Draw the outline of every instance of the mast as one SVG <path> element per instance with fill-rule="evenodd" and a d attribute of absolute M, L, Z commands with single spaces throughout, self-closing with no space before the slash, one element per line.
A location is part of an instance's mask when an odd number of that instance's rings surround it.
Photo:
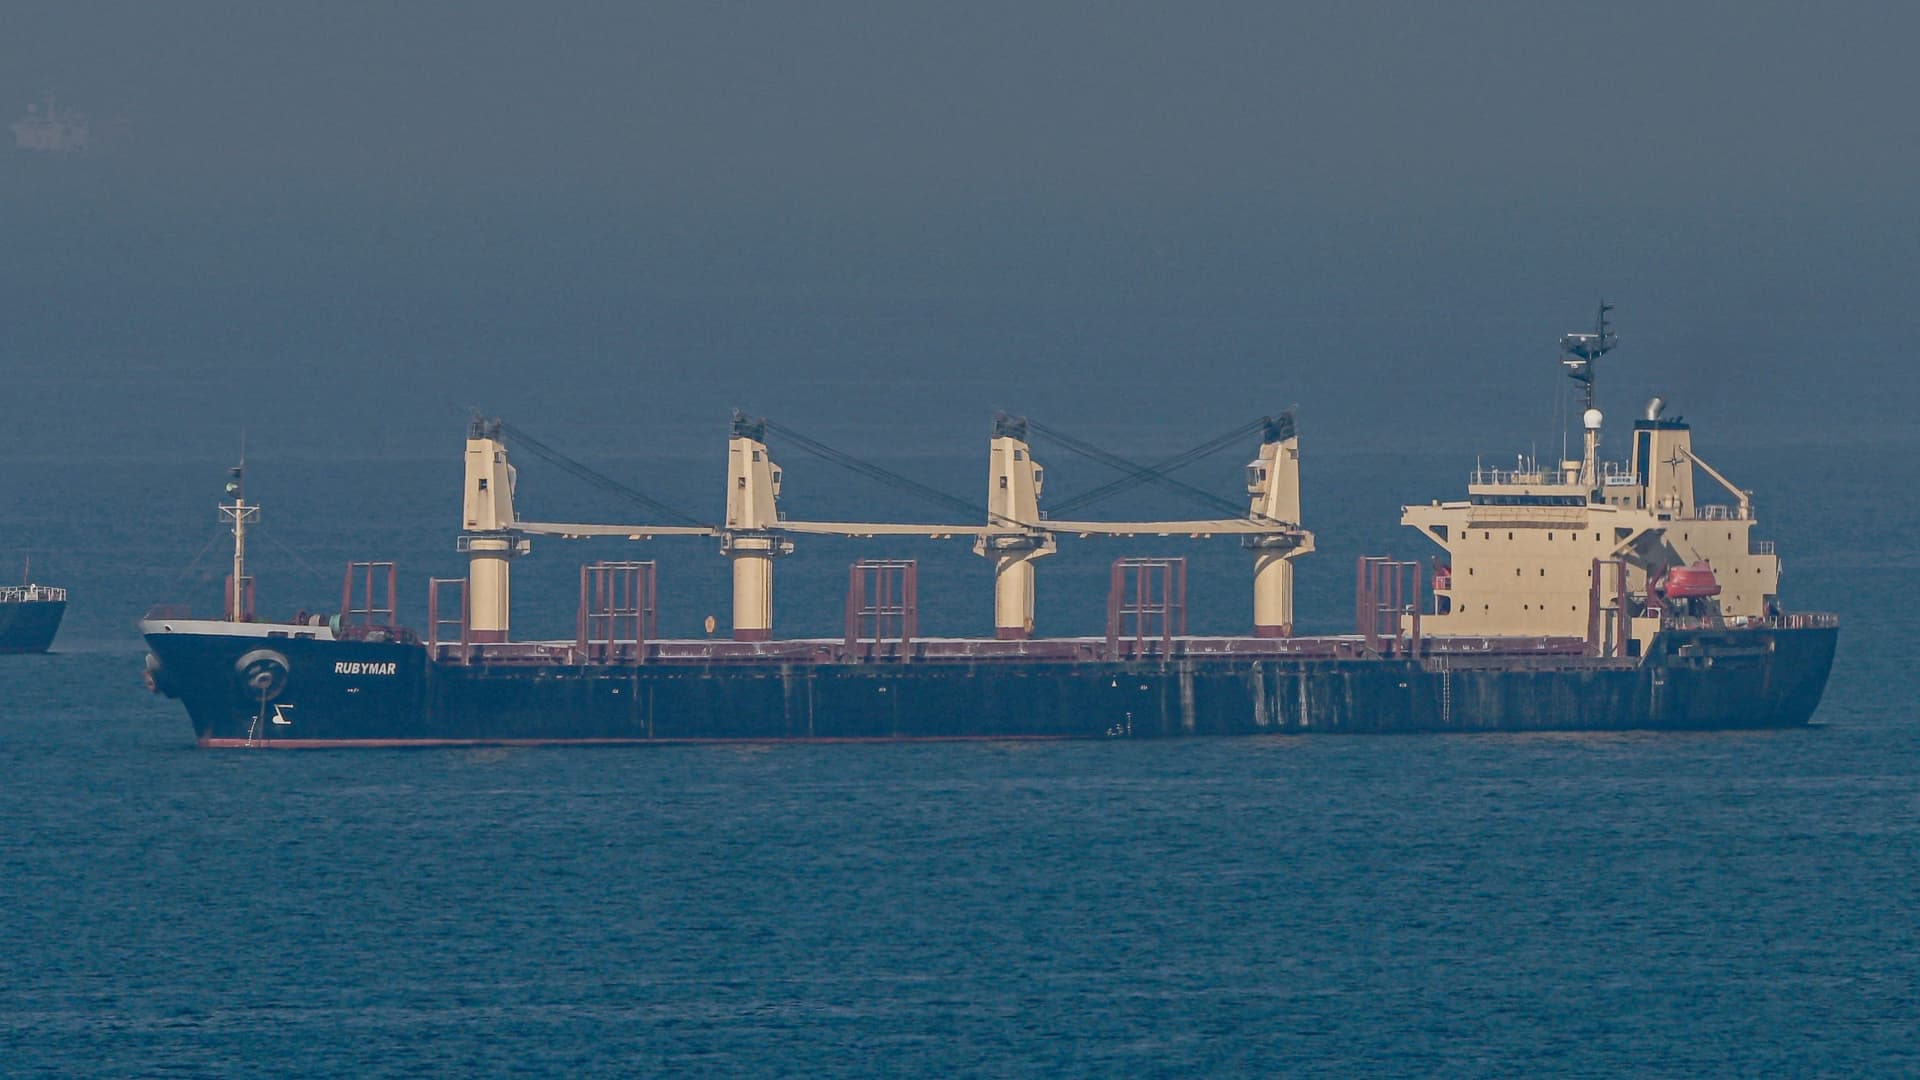
<path fill-rule="evenodd" d="M 1597 459 L 1603 415 L 1596 405 L 1595 362 L 1617 345 L 1617 337 L 1609 327 L 1608 314 L 1614 307 L 1603 300 L 1598 307 L 1593 332 L 1571 332 L 1563 335 L 1559 345 L 1566 355 L 1561 360 L 1569 376 L 1583 386 L 1583 402 L 1584 454 L 1582 463 L 1581 482 L 1591 490 L 1598 482 L 1598 466 Z"/>
<path fill-rule="evenodd" d="M 232 522 L 234 545 L 231 576 L 229 580 L 226 617 L 233 622 L 247 622 L 251 615 L 248 593 L 250 584 L 245 571 L 245 542 L 246 526 L 249 522 L 259 520 L 260 506 L 247 504 L 244 495 L 244 450 L 240 462 L 231 468 L 225 490 L 234 502 L 220 504 L 219 509 L 222 517 Z"/>

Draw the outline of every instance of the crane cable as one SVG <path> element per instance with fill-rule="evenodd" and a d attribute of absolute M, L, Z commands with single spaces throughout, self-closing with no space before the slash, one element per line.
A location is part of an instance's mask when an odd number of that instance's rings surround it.
<path fill-rule="evenodd" d="M 1232 430 L 1180 454 L 1148 466 L 1142 466 L 1127 475 L 1063 501 L 1050 509 L 1052 514 L 1062 514 L 1102 500 L 1129 488 L 1140 481 L 1164 475 L 1209 456 L 1236 443 L 1247 435 L 1260 430 L 1270 423 L 1270 418 L 1263 417 Z"/>
<path fill-rule="evenodd" d="M 985 507 L 953 495 L 834 448 L 791 429 L 760 417 L 767 431 L 772 432 L 826 461 L 901 491 L 911 493 L 972 517 L 986 519 L 993 517 Z"/>
<path fill-rule="evenodd" d="M 710 526 L 668 504 L 598 472 L 537 439 L 522 429 L 503 420 L 498 420 L 500 430 L 510 437 L 512 441 L 573 476 L 601 489 L 621 497 L 680 524 L 702 527 Z"/>
<path fill-rule="evenodd" d="M 1124 486 L 1141 479 L 1156 481 L 1237 519 L 1247 516 L 1245 508 L 1210 492 L 1167 475 L 1162 466 L 1145 466 L 1110 453 L 1064 433 L 1029 420 L 1031 430 L 1082 456 L 1128 473 L 1119 483 Z M 1236 438 L 1266 423 L 1265 419 L 1245 426 L 1234 434 Z M 1086 496 L 1082 496 L 1076 502 L 1084 503 Z"/>

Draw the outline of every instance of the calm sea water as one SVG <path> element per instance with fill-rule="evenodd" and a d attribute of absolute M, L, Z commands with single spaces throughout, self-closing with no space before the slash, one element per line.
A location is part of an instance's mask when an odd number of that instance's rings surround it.
<path fill-rule="evenodd" d="M 211 511 L 221 463 L 41 465 L 0 506 L 75 600 L 56 654 L 0 663 L 0 1058 L 9 1074 L 359 1075 L 373 1073 L 1132 1075 L 1227 1073 L 1899 1074 L 1920 1072 L 1920 763 L 1910 645 L 1886 598 L 1913 595 L 1920 564 L 1906 546 L 1920 512 L 1832 466 L 1859 451 L 1751 448 L 1714 454 L 1715 464 L 1760 489 L 1762 514 L 1787 557 L 1789 600 L 1846 615 L 1841 657 L 1815 728 L 1766 734 L 1277 738 L 1178 742 L 263 754 L 196 751 L 178 704 L 143 693 L 131 619 L 150 602 L 186 597 L 210 608 L 221 568 Z M 328 607 L 342 558 L 400 555 L 414 621 L 426 575 L 457 573 L 445 497 L 450 463 L 313 465 L 262 458 L 254 480 L 270 514 L 259 550 L 264 608 Z M 1323 552 L 1302 568 L 1303 621 L 1337 630 L 1358 551 L 1415 550 L 1394 525 L 1393 505 L 1457 489 L 1460 462 L 1361 454 L 1313 461 L 1309 497 Z M 813 545 L 780 566 L 783 626 L 831 633 L 850 549 Z M 516 592 L 525 624 L 558 633 L 570 622 L 573 567 L 627 552 L 541 543 Z M 1097 627 L 1105 560 L 1129 548 L 1043 563 L 1042 603 L 1056 633 Z M 660 550 L 670 627 L 686 631 L 723 598 L 724 561 L 692 547 Z M 936 629 L 978 630 L 981 567 L 959 546 L 927 557 Z M 1227 544 L 1195 565 L 1196 627 L 1242 621 L 1245 557 Z M 952 465 L 957 490 L 977 463 Z"/>

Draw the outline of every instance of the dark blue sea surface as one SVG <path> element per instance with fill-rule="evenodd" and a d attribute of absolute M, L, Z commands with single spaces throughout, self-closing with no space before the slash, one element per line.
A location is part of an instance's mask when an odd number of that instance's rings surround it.
<path fill-rule="evenodd" d="M 1790 605 L 1846 617 L 1834 678 L 1814 728 L 1776 733 L 1262 738 L 1141 742 L 268 753 L 197 751 L 179 705 L 144 693 L 132 620 L 150 602 L 185 599 L 213 608 L 225 554 L 211 510 L 224 462 L 40 464 L 35 483 L 9 485 L 1 511 L 48 552 L 37 575 L 73 589 L 73 609 L 55 654 L 0 663 L 0 1058 L 8 1075 L 710 1074 L 1143 1075 L 1318 1073 L 1780 1075 L 1920 1073 L 1920 763 L 1910 646 L 1887 598 L 1913 595 L 1920 566 L 1902 545 L 1920 511 L 1833 466 L 1857 450 L 1741 447 L 1713 456 L 1715 465 L 1758 487 L 1766 534 L 1781 541 Z M 313 462 L 260 456 L 252 485 L 269 510 L 257 547 L 264 609 L 328 608 L 345 557 L 400 556 L 404 607 L 417 623 L 426 576 L 458 574 L 446 463 Z M 1422 554 L 1395 522 L 1397 502 L 1457 492 L 1465 463 L 1359 453 L 1309 461 L 1309 515 L 1323 550 L 1301 564 L 1302 622 L 1338 631 L 1361 550 Z M 875 549 L 808 541 L 779 567 L 780 621 L 793 632 L 834 632 L 846 559 Z M 1107 559 L 1163 550 L 1079 544 L 1041 566 L 1041 607 L 1053 633 L 1097 631 Z M 530 632 L 567 632 L 577 563 L 633 549 L 536 541 L 515 596 Z M 725 602 L 725 563 L 704 544 L 657 549 L 676 633 Z M 984 565 L 956 544 L 941 556 L 925 546 L 935 626 L 976 632 L 985 621 Z M 1244 623 L 1246 557 L 1228 542 L 1195 557 L 1196 627 Z M 784 460 L 794 498 L 858 506 L 859 492 Z M 701 459 L 674 496 L 696 504 L 721 466 Z M 537 504 L 561 491 L 528 465 L 521 491 Z M 977 460 L 931 463 L 966 484 Z"/>

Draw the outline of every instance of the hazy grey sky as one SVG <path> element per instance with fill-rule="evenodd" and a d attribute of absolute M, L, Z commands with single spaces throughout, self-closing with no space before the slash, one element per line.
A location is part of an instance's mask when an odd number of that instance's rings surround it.
<path fill-rule="evenodd" d="M 1898 4 L 1635 3 L 1285 4 L 842 3 L 518 4 L 61 3 L 9 5 L 0 71 L 15 99 L 53 89 L 79 105 L 132 118 L 148 153 L 202 179 L 307 179 L 405 196 L 427 183 L 626 193 L 752 207 L 773 204 L 916 208 L 952 199 L 1130 200 L 1382 196 L 1434 204 L 1627 192 L 1644 198 L 1860 198 L 1892 194 L 1920 165 L 1912 103 L 1912 7 Z"/>
<path fill-rule="evenodd" d="M 470 402 L 617 442 L 637 409 L 657 432 L 717 432 L 731 403 L 786 415 L 798 427 L 876 431 L 922 420 L 943 437 L 971 437 L 994 405 L 1126 428 L 1161 422 L 1195 437 L 1295 400 L 1323 444 L 1359 446 L 1391 429 L 1456 433 L 1517 413 L 1530 434 L 1550 420 L 1552 341 L 1605 294 L 1622 304 L 1621 392 L 1658 388 L 1745 433 L 1817 422 L 1897 435 L 1917 397 L 1904 378 L 1920 233 L 1913 7 L 1893 4 L 828 4 L 9 4 L 0 23 L 0 94 L 20 108 L 47 91 L 99 118 L 125 116 L 132 134 L 114 154 L 61 162 L 3 154 L 7 381 L 46 402 L 9 452 L 113 453 L 123 431 L 167 426 L 184 446 L 225 446 L 234 427 L 267 416 L 292 444 L 324 433 L 376 451 L 431 450 Z"/>

